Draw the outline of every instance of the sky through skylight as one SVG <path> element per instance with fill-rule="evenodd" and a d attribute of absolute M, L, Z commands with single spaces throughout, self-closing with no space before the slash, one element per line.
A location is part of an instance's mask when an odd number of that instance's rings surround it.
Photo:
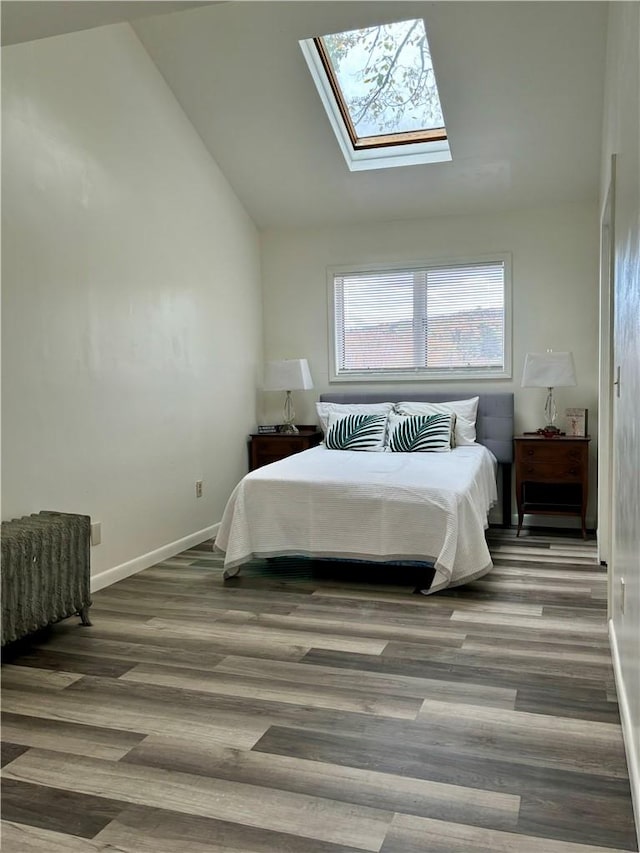
<path fill-rule="evenodd" d="M 322 42 L 326 50 L 356 133 L 358 138 L 440 128 L 445 126 L 423 19 L 399 22 L 324 36 Z"/>

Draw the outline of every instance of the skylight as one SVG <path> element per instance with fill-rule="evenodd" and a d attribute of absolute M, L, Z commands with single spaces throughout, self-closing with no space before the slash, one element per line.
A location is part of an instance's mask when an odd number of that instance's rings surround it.
<path fill-rule="evenodd" d="M 366 169 L 451 160 L 446 130 L 424 23 L 421 18 L 321 36 L 300 43 L 317 88 L 350 169 Z"/>

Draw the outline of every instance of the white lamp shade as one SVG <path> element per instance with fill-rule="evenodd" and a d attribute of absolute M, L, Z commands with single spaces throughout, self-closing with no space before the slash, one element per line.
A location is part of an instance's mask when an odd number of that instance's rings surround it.
<path fill-rule="evenodd" d="M 559 352 L 549 351 L 542 353 L 527 353 L 525 361 L 522 379 L 522 387 L 543 387 L 550 388 L 574 386 L 577 384 L 572 352 Z"/>
<path fill-rule="evenodd" d="M 308 390 L 314 388 L 308 364 L 307 359 L 290 359 L 292 360 L 271 361 L 266 364 L 264 389 L 273 391 L 282 390 L 288 391 L 299 390 Z"/>

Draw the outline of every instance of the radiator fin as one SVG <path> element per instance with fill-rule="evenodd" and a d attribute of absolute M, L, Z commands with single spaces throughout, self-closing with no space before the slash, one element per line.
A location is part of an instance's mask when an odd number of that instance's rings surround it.
<path fill-rule="evenodd" d="M 2 645 L 74 614 L 90 606 L 90 516 L 44 511 L 39 513 L 2 523 L 1 549 L 2 571 Z"/>

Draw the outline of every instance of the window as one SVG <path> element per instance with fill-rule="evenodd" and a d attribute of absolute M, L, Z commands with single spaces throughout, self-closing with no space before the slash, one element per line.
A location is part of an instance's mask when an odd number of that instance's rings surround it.
<path fill-rule="evenodd" d="M 329 277 L 330 327 L 332 331 L 332 380 L 373 381 L 405 379 L 506 378 L 510 376 L 510 260 L 507 255 L 469 262 L 434 263 L 411 267 L 330 269 Z"/>
<path fill-rule="evenodd" d="M 299 42 L 324 106 L 350 169 L 355 170 L 450 160 L 451 156 L 425 25 L 423 19 L 414 19 L 321 36 Z"/>

